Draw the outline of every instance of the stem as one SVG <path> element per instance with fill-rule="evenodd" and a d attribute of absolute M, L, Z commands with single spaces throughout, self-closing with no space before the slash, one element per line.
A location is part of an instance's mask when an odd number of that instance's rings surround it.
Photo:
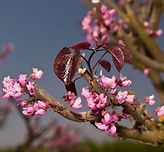
<path fill-rule="evenodd" d="M 93 67 L 92 69 L 94 70 L 97 65 L 106 54 L 108 52 L 106 51 L 100 58 Z"/>
<path fill-rule="evenodd" d="M 81 56 L 85 61 L 89 69 L 90 75 L 93 76 L 93 72 L 91 67 L 90 64 L 89 60 L 88 60 L 83 56 Z"/>

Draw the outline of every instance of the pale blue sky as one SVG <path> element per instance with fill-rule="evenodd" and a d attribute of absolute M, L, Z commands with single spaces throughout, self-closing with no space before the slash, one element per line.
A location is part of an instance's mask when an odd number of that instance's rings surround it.
<path fill-rule="evenodd" d="M 10 42 L 15 43 L 15 50 L 8 56 L 6 60 L 0 63 L 1 74 L 0 75 L 0 81 L 2 81 L 3 77 L 7 75 L 11 75 L 13 77 L 17 77 L 18 74 L 23 73 L 30 73 L 33 67 L 40 67 L 45 73 L 45 77 L 38 82 L 59 100 L 65 91 L 63 86 L 61 82 L 54 76 L 53 70 L 53 61 L 55 56 L 60 49 L 65 46 L 68 46 L 80 41 L 85 40 L 84 34 L 80 26 L 80 21 L 85 14 L 87 10 L 81 1 L 75 0 L 68 0 L 70 1 L 62 0 L 0 0 L 0 46 L 2 47 L 5 43 Z M 11 116 L 4 129 L 0 130 L 0 145 L 13 145 L 18 142 L 22 141 L 24 134 L 24 128 L 22 123 L 19 117 L 15 111 Z M 126 66 L 122 73 L 126 74 L 132 80 L 135 78 L 132 88 L 136 91 L 138 96 L 141 97 L 148 94 L 148 95 L 154 92 L 151 84 L 143 74 L 139 72 L 128 66 Z M 91 126 L 90 125 L 74 123 L 63 118 L 56 114 L 48 113 L 44 119 L 51 118 L 55 116 L 61 124 L 70 123 L 76 126 L 80 126 L 83 135 L 87 135 L 93 138 L 102 139 L 106 137 L 105 135 Z"/>

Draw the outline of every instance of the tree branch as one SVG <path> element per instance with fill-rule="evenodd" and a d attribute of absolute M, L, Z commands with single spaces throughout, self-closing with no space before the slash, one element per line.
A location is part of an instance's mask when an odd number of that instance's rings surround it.
<path fill-rule="evenodd" d="M 163 57 L 164 59 L 164 55 L 161 51 L 157 43 L 154 39 L 155 38 L 150 37 L 146 31 L 145 30 L 143 26 L 139 23 L 130 7 L 127 3 L 126 5 L 126 9 L 127 13 L 126 15 L 123 11 L 122 13 L 121 9 L 113 2 L 111 1 L 113 0 L 105 0 L 105 1 L 108 5 L 109 6 L 114 8 L 122 19 L 123 19 L 123 21 L 135 30 L 139 35 L 139 36 L 141 39 L 145 44 L 148 49 L 149 53 L 153 55 L 154 59 L 158 60 L 156 61 L 164 62 Z"/>
<path fill-rule="evenodd" d="M 163 142 L 164 144 L 164 128 L 151 130 L 146 130 L 141 132 L 140 130 L 134 128 L 130 128 L 124 127 L 119 125 L 118 127 L 117 125 L 118 131 L 118 136 L 119 136 L 124 139 L 128 139 L 128 138 L 132 139 L 137 140 L 144 143 L 145 145 L 145 143 L 150 144 L 154 146 L 158 146 L 162 144 Z"/>
<path fill-rule="evenodd" d="M 90 111 L 77 113 L 67 109 L 68 108 L 66 108 L 53 97 L 48 94 L 48 92 L 39 86 L 36 86 L 36 90 L 34 91 L 36 91 L 35 95 L 36 99 L 39 99 L 46 102 L 47 101 L 50 105 L 53 110 L 61 115 L 66 118 L 73 121 L 80 122 L 84 122 L 91 121 L 95 120 L 95 118 L 91 113 Z"/>

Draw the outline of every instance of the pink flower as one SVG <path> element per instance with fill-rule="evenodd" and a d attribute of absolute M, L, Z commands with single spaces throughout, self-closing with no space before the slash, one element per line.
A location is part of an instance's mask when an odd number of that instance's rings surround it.
<path fill-rule="evenodd" d="M 99 129 L 103 131 L 106 131 L 108 128 L 108 126 L 104 124 L 99 122 L 95 122 L 95 124 L 97 127 Z"/>
<path fill-rule="evenodd" d="M 108 10 L 106 5 L 101 5 L 100 12 L 101 10 L 100 14 L 103 21 L 101 22 L 96 18 L 95 18 L 94 14 L 97 13 L 97 9 L 94 7 L 92 11 L 89 11 L 85 17 L 83 18 L 82 23 L 82 29 L 87 32 L 87 40 L 91 43 L 95 43 L 95 41 L 96 39 L 101 41 L 102 42 L 106 42 L 110 35 L 110 32 L 117 32 L 119 27 L 118 21 L 113 15 L 115 14 L 115 10 L 113 9 Z M 103 24 L 101 23 L 105 23 L 105 25 Z M 109 28 L 110 30 L 109 32 Z"/>
<path fill-rule="evenodd" d="M 149 72 L 149 68 L 144 68 L 144 71 L 143 72 L 146 77 L 148 75 L 150 71 Z"/>
<path fill-rule="evenodd" d="M 161 29 L 157 30 L 155 32 L 156 37 L 157 36 L 161 36 L 163 32 L 163 30 Z"/>
<path fill-rule="evenodd" d="M 31 78 L 35 80 L 36 79 L 40 79 L 43 75 L 44 74 L 42 70 L 38 70 L 38 68 L 33 68 L 33 73 L 31 74 Z"/>
<path fill-rule="evenodd" d="M 102 120 L 103 124 L 107 125 L 108 124 L 111 122 L 111 117 L 109 113 L 105 112 L 104 116 L 103 114 L 103 119 Z"/>
<path fill-rule="evenodd" d="M 135 95 L 127 95 L 126 101 L 131 104 L 133 104 L 135 100 Z"/>
<path fill-rule="evenodd" d="M 101 7 L 101 13 L 103 14 L 107 12 L 107 6 L 103 5 Z"/>
<path fill-rule="evenodd" d="M 46 109 L 40 109 L 36 111 L 35 114 L 36 115 L 44 115 L 46 111 L 44 110 Z"/>
<path fill-rule="evenodd" d="M 80 109 L 82 106 L 81 99 L 79 96 L 78 99 L 76 95 L 75 97 L 75 94 L 69 91 L 68 93 L 67 91 L 67 94 L 63 96 L 64 99 L 69 102 L 70 106 L 76 109 Z"/>
<path fill-rule="evenodd" d="M 42 101 L 38 100 L 34 105 L 34 107 L 36 110 L 41 109 L 46 109 L 47 107 L 46 103 Z"/>
<path fill-rule="evenodd" d="M 23 108 L 23 112 L 22 113 L 27 116 L 33 116 L 35 113 L 35 108 L 32 106 L 27 107 Z"/>
<path fill-rule="evenodd" d="M 22 108 L 26 106 L 29 102 L 28 100 L 23 100 L 16 105 L 21 108 Z"/>
<path fill-rule="evenodd" d="M 26 115 L 30 116 L 39 115 L 44 115 L 48 107 L 46 103 L 42 101 L 38 100 L 36 103 L 32 104 L 28 104 L 29 102 L 25 100 L 21 103 L 21 105 L 23 108 L 23 114 Z M 26 106 L 28 107 L 23 107 Z"/>
<path fill-rule="evenodd" d="M 23 94 L 22 89 L 20 85 L 17 81 L 10 78 L 10 76 L 6 77 L 5 77 L 2 83 L 3 83 L 3 92 L 5 93 L 3 97 L 3 98 L 7 98 L 7 99 L 11 97 L 18 98 Z"/>
<path fill-rule="evenodd" d="M 89 13 L 83 18 L 82 23 L 82 29 L 85 30 L 90 30 L 92 28 L 90 26 L 92 18 L 91 16 L 91 12 L 87 12 Z"/>
<path fill-rule="evenodd" d="M 62 97 L 67 101 L 75 100 L 76 98 L 76 97 L 74 93 L 69 91 L 70 92 L 68 92 Z"/>
<path fill-rule="evenodd" d="M 125 87 L 130 86 L 132 82 L 131 80 L 127 80 L 127 77 L 122 75 L 120 75 L 120 80 L 119 84 L 122 88 L 122 86 Z"/>
<path fill-rule="evenodd" d="M 96 94 L 92 94 L 87 100 L 88 106 L 92 111 L 97 111 L 98 113 L 100 109 L 101 111 L 104 107 L 105 109 L 105 107 L 107 104 L 107 96 L 104 96 L 104 94 L 101 94 L 99 95 L 95 93 Z"/>
<path fill-rule="evenodd" d="M 115 114 L 110 115 L 109 113 L 105 111 L 106 112 L 102 112 L 102 115 L 103 117 L 101 122 L 95 122 L 95 126 L 97 126 L 97 128 L 103 131 L 106 131 L 112 135 L 116 135 L 116 130 L 117 130 L 115 125 L 113 123 L 117 121 L 119 121 L 119 117 Z"/>
<path fill-rule="evenodd" d="M 111 135 L 115 136 L 116 134 L 117 129 L 115 125 L 112 124 L 110 128 L 109 127 L 108 131 Z"/>
<path fill-rule="evenodd" d="M 103 124 L 106 124 L 107 125 L 111 123 L 119 121 L 120 119 L 118 115 L 114 113 L 112 114 L 107 113 L 109 112 L 104 112 L 102 113 L 103 119 L 102 120 Z"/>
<path fill-rule="evenodd" d="M 87 99 L 88 107 L 92 110 L 96 110 L 97 109 L 96 106 L 95 97 L 93 95 L 91 96 Z"/>
<path fill-rule="evenodd" d="M 157 116 L 161 117 L 159 116 L 164 116 L 164 106 L 160 106 L 162 107 L 156 109 L 155 111 L 157 115 Z"/>
<path fill-rule="evenodd" d="M 91 95 L 91 91 L 90 93 L 88 89 L 84 87 L 82 90 L 81 94 L 83 98 L 88 99 Z"/>
<path fill-rule="evenodd" d="M 150 105 L 154 105 L 156 101 L 154 99 L 154 95 L 150 95 L 152 96 L 146 96 L 145 98 L 145 102 L 149 104 Z"/>
<path fill-rule="evenodd" d="M 120 104 L 124 103 L 127 97 L 128 93 L 128 91 L 122 91 L 124 92 L 120 91 L 119 91 L 116 97 L 118 103 Z"/>
<path fill-rule="evenodd" d="M 19 75 L 18 82 L 22 85 L 20 86 L 25 86 L 27 82 L 27 75 L 21 75 L 23 74 Z"/>
<path fill-rule="evenodd" d="M 116 77 L 114 76 L 112 76 L 112 78 L 105 77 L 104 75 L 102 76 L 101 76 L 100 80 L 101 82 L 100 83 L 103 87 L 110 88 L 112 89 L 116 87 Z"/>
<path fill-rule="evenodd" d="M 104 94 L 100 94 L 98 97 L 98 101 L 96 105 L 96 106 L 98 109 L 102 109 L 106 106 L 107 102 L 107 96 L 104 96 Z"/>
<path fill-rule="evenodd" d="M 81 98 L 79 96 L 74 102 L 72 105 L 73 108 L 78 109 L 82 108 Z"/>
<path fill-rule="evenodd" d="M 34 95 L 35 93 L 35 83 L 33 82 L 28 82 L 30 83 L 26 84 L 26 86 L 30 94 L 30 95 Z"/>
<path fill-rule="evenodd" d="M 144 20 L 144 24 L 143 24 L 145 28 L 148 28 L 149 26 L 149 22 L 145 21 Z"/>
<path fill-rule="evenodd" d="M 113 89 L 109 92 L 113 95 L 117 95 L 118 92 L 116 88 L 114 89 Z"/>
<path fill-rule="evenodd" d="M 111 117 L 111 122 L 116 122 L 120 120 L 120 117 L 116 114 L 115 113 L 110 115 Z"/>

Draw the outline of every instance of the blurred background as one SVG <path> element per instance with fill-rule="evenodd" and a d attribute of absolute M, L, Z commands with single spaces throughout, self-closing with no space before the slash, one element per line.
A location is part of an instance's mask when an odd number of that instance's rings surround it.
<path fill-rule="evenodd" d="M 10 53 L 6 59 L 0 62 L 0 81 L 2 81 L 4 77 L 9 75 L 15 79 L 20 74 L 30 74 L 33 67 L 37 67 L 43 70 L 45 74 L 43 78 L 38 83 L 56 98 L 60 100 L 63 95 L 66 92 L 62 83 L 54 74 L 53 69 L 53 65 L 54 59 L 59 50 L 65 46 L 69 46 L 80 41 L 85 41 L 85 35 L 81 28 L 81 21 L 88 10 L 81 1 L 73 0 L 68 1 L 62 0 L 51 0 L 47 1 L 43 0 L 13 0 L 15 1 L 7 0 L 0 0 L 0 47 L 7 43 L 12 43 L 15 45 L 15 49 Z M 94 151 L 99 151 L 102 147 L 106 147 L 101 151 L 106 151 L 112 149 L 118 150 L 117 147 L 126 150 L 126 147 L 130 147 L 128 143 L 118 143 L 120 146 L 113 144 L 109 145 L 108 142 L 113 142 L 113 140 L 108 136 L 89 124 L 77 123 L 67 120 L 56 113 L 48 111 L 42 119 L 42 123 L 45 124 L 55 119 L 59 125 L 64 125 L 68 124 L 78 129 L 79 138 L 83 143 L 82 148 L 85 144 L 91 146 Z M 0 147 L 13 147 L 22 142 L 26 134 L 26 129 L 17 111 L 12 107 L 12 111 L 3 128 L 0 128 Z M 139 99 L 141 99 L 146 95 L 157 94 L 148 79 L 140 72 L 134 69 L 127 64 L 121 73 L 126 74 L 129 79 L 134 80 L 131 89 L 135 91 Z M 153 150 L 157 151 L 161 149 L 155 149 L 148 146 L 144 146 L 141 144 L 130 143 L 137 151 L 145 147 L 149 150 Z M 164 47 L 160 38 L 159 42 L 162 48 Z M 5 100 L 0 100 L 0 106 Z M 164 25 L 162 22 L 160 26 Z M 98 142 L 99 148 L 97 145 Z"/>

